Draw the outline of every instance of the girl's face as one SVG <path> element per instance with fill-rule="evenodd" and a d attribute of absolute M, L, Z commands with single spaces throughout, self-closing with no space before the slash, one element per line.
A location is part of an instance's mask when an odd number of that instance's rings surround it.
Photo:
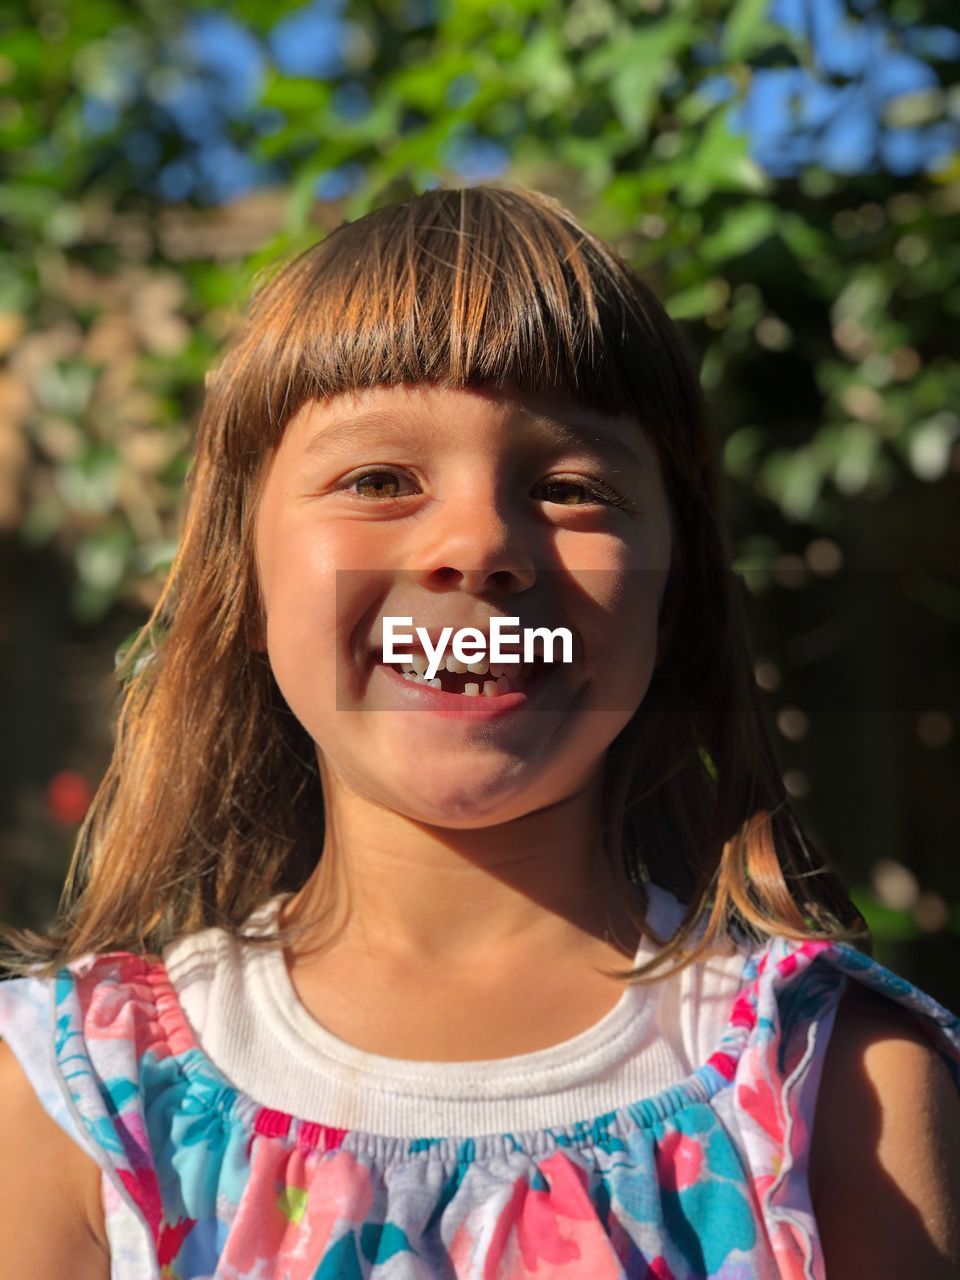
<path fill-rule="evenodd" d="M 280 691 L 316 745 L 325 788 L 338 786 L 432 826 L 479 827 L 504 822 L 558 802 L 596 779 L 607 747 L 635 712 L 646 693 L 656 657 L 658 612 L 671 560 L 670 515 L 655 448 L 634 419 L 598 415 L 561 400 L 516 393 L 389 385 L 307 403 L 289 423 L 268 467 L 256 522 L 256 553 L 267 626 L 263 641 Z M 492 617 L 519 617 L 513 632 L 529 627 L 567 628 L 573 639 L 573 663 L 553 662 L 523 698 L 504 696 L 500 712 L 482 693 L 490 674 L 473 675 L 482 695 L 437 696 L 383 666 L 381 656 L 387 618 L 413 618 L 397 632 L 473 627 L 489 637 Z"/>

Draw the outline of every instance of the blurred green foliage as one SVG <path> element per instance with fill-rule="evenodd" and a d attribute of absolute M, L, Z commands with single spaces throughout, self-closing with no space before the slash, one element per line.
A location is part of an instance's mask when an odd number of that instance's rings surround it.
<path fill-rule="evenodd" d="M 261 105 L 275 114 L 272 130 L 242 137 L 260 159 L 279 165 L 284 181 L 221 208 L 163 204 L 141 192 L 124 142 L 143 117 L 140 99 L 129 100 L 113 131 L 90 137 L 84 127 L 84 96 L 129 57 L 149 71 L 183 21 L 183 10 L 163 0 L 18 3 L 7 6 L 0 27 L 0 355 L 0 450 L 5 463 L 0 519 L 33 545 L 56 545 L 72 564 L 72 605 L 78 617 L 96 621 L 118 600 L 152 603 L 177 541 L 177 514 L 204 374 L 233 329 L 258 270 L 314 242 L 331 224 L 435 183 L 461 181 L 452 157 L 477 140 L 498 145 L 511 158 L 506 180 L 553 193 L 636 264 L 680 324 L 701 370 L 731 483 L 739 566 L 754 571 L 750 590 L 763 592 L 783 558 L 802 567 L 804 545 L 886 567 L 902 551 L 916 600 L 952 629 L 960 623 L 960 596 L 939 576 L 947 547 L 943 519 L 886 543 L 849 512 L 914 488 L 954 486 L 960 465 L 960 372 L 954 335 L 960 322 L 960 159 L 934 173 L 836 175 L 814 165 L 794 179 L 771 179 L 751 158 L 748 140 L 730 121 L 759 67 L 809 65 L 806 41 L 767 20 L 759 0 L 452 0 L 436 5 L 348 2 L 342 74 L 322 81 L 267 71 Z M 259 32 L 296 5 L 245 0 L 229 11 Z M 317 181 L 346 167 L 361 176 L 354 190 L 337 201 L 317 201 Z M 910 924 L 877 906 L 870 923 L 894 937 Z M 941 67 L 944 112 L 957 111 L 952 68 Z M 919 6 L 895 1 L 886 7 L 903 24 L 919 18 Z M 728 75 L 736 92 L 719 102 L 709 82 Z M 164 158 L 180 144 L 165 136 Z"/>
<path fill-rule="evenodd" d="M 1 216 L 6 233 L 0 256 L 0 342 L 9 355 L 5 408 L 25 423 L 30 444 L 23 533 L 34 542 L 58 537 L 75 561 L 77 611 L 92 618 L 168 563 L 176 535 L 170 520 L 183 479 L 189 431 L 203 380 L 259 268 L 316 240 L 324 225 L 438 181 L 458 181 L 448 159 L 458 138 L 494 140 L 512 157 L 508 179 L 555 192 L 634 260 L 690 334 L 725 442 L 728 473 L 794 520 L 828 528 L 839 501 L 894 488 L 906 472 L 933 481 L 945 474 L 957 436 L 960 375 L 949 335 L 960 316 L 959 166 L 910 179 L 879 173 L 840 178 L 817 168 L 775 183 L 750 158 L 747 138 L 729 120 L 757 65 L 801 63 L 808 52 L 787 29 L 763 21 L 756 0 L 575 4 L 458 2 L 421 21 L 400 4 L 353 4 L 340 85 L 268 72 L 261 101 L 283 120 L 251 143 L 263 158 L 282 158 L 290 177 L 252 239 L 241 231 L 212 248 L 201 210 L 164 208 L 139 193 L 123 143 L 139 114 L 135 99 L 112 133 L 86 136 L 83 97 L 126 48 L 148 67 L 183 17 L 165 4 L 24 5 L 7 13 L 0 45 Z M 358 190 L 331 207 L 314 199 L 317 180 L 348 163 L 363 171 Z M 724 73 L 741 92 L 723 103 L 703 87 Z M 342 84 L 363 89 L 367 107 L 344 111 Z M 251 3 L 233 11 L 256 25 L 268 21 L 264 6 Z M 770 398 L 773 387 L 791 387 L 789 402 Z"/>

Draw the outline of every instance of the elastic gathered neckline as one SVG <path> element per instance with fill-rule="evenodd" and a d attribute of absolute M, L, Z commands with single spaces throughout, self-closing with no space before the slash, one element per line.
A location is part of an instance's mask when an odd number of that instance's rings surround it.
<path fill-rule="evenodd" d="M 175 1057 L 176 1067 L 189 1085 L 200 1085 L 196 1104 L 219 1113 L 223 1121 L 245 1127 L 251 1140 L 272 1140 L 307 1152 L 343 1149 L 389 1165 L 412 1159 L 427 1159 L 452 1167 L 463 1162 L 521 1152 L 535 1157 L 559 1149 L 594 1150 L 617 1142 L 640 1130 L 651 1129 L 688 1107 L 707 1104 L 732 1081 L 736 1065 L 756 1020 L 756 1009 L 749 997 L 771 941 L 746 957 L 742 984 L 719 1042 L 704 1064 L 697 1067 L 685 1079 L 654 1094 L 575 1123 L 507 1133 L 426 1136 L 417 1138 L 380 1134 L 360 1129 L 339 1129 L 270 1108 L 232 1084 L 198 1043 L 162 960 L 152 963 L 139 956 L 150 991 L 156 1019 L 163 1033 L 187 1048 Z"/>

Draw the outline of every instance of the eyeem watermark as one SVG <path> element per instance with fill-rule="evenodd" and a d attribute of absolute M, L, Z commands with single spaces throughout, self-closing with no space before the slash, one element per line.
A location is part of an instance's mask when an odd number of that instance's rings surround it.
<path fill-rule="evenodd" d="M 571 630 L 561 626 L 554 630 L 544 627 L 528 627 L 515 634 L 504 634 L 510 627 L 519 628 L 519 617 L 498 616 L 490 618 L 490 648 L 488 653 L 486 636 L 478 628 L 464 627 L 453 633 L 453 627 L 442 627 L 438 643 L 434 645 L 427 631 L 419 626 L 414 629 L 428 658 L 427 680 L 433 679 L 445 661 L 448 644 L 451 644 L 453 656 L 464 664 L 474 663 L 485 657 L 492 663 L 505 664 L 531 663 L 538 656 L 550 664 L 554 661 L 554 644 L 558 638 L 562 646 L 562 662 L 572 662 L 573 643 Z M 395 646 L 413 643 L 413 633 L 398 634 L 394 628 L 412 626 L 412 617 L 385 616 L 383 620 L 383 659 L 387 664 L 413 661 L 411 652 L 398 652 Z M 505 651 L 504 645 L 515 646 L 523 642 L 523 654 Z M 537 655 L 537 638 L 543 641 L 542 654 Z"/>

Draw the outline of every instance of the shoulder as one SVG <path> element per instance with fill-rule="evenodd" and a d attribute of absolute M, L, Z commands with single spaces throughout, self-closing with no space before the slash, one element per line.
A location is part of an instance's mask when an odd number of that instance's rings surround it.
<path fill-rule="evenodd" d="M 0 1202 L 4 1207 L 0 1229 L 0 1258 L 16 1258 L 22 1269 L 16 1273 L 51 1277 L 69 1262 L 70 1274 L 82 1280 L 106 1277 L 109 1255 L 101 1196 L 101 1171 L 95 1162 L 47 1113 L 9 1044 L 0 1041 Z"/>
<path fill-rule="evenodd" d="M 810 1148 L 810 1189 L 828 1275 L 870 1274 L 876 1280 L 907 1274 L 922 1274 L 930 1280 L 947 1280 L 960 1267 L 960 1092 L 944 1058 L 910 1010 L 851 978 L 838 1006 L 824 1061 Z"/>

